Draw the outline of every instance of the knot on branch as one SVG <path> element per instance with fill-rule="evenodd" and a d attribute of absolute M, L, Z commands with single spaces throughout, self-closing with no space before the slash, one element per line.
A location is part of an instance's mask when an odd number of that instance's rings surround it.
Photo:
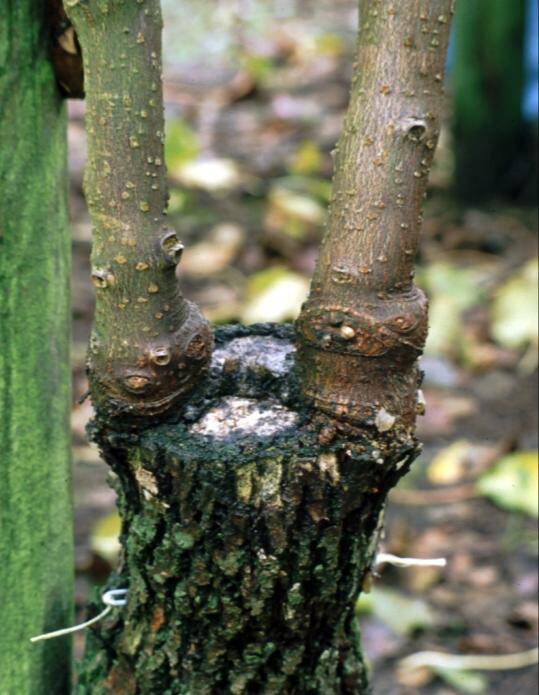
<path fill-rule="evenodd" d="M 399 124 L 402 134 L 412 142 L 417 144 L 424 140 L 428 131 L 428 124 L 426 118 L 416 117 L 406 117 Z"/>
<path fill-rule="evenodd" d="M 158 417 L 168 412 L 177 404 L 187 399 L 208 369 L 213 343 L 211 331 L 206 321 L 196 306 L 190 302 L 185 302 L 186 316 L 178 329 L 174 332 L 150 339 L 146 342 L 131 346 L 124 341 L 102 341 L 95 335 L 91 343 L 88 368 L 93 403 L 111 417 L 117 416 L 126 419 L 141 419 Z"/>

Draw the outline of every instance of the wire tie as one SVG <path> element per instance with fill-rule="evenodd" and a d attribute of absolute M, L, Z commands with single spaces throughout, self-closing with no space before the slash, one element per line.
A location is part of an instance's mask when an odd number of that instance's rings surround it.
<path fill-rule="evenodd" d="M 39 635 L 31 638 L 30 642 L 35 643 L 56 638 L 83 630 L 103 619 L 111 612 L 114 607 L 121 607 L 126 606 L 128 589 L 115 589 L 105 592 L 102 596 L 102 601 L 106 606 L 104 610 L 96 616 L 89 620 L 78 625 Z"/>

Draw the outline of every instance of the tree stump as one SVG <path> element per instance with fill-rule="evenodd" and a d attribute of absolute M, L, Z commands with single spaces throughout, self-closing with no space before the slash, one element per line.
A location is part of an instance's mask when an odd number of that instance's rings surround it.
<path fill-rule="evenodd" d="M 185 408 L 179 419 L 131 434 L 113 432 L 104 422 L 94 422 L 94 433 L 114 473 L 122 522 L 122 561 L 112 588 L 128 588 L 128 603 L 93 629 L 79 686 L 80 693 L 367 693 L 368 688 L 354 604 L 372 569 L 385 497 L 417 454 L 417 442 L 409 435 L 389 436 L 372 427 L 372 432 L 339 431 L 308 410 L 298 397 L 291 327 L 258 326 L 219 329 L 210 374 L 203 391 Z"/>

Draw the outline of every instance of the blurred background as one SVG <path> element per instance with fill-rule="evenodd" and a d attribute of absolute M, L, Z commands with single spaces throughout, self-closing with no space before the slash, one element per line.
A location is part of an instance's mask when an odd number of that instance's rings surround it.
<path fill-rule="evenodd" d="M 448 558 L 448 568 L 386 569 L 358 606 L 366 652 L 373 669 L 376 694 L 505 693 L 508 687 L 521 694 L 537 693 L 536 667 L 497 671 L 498 655 L 524 652 L 536 646 L 538 633 L 537 371 L 537 0 L 460 0 L 449 57 L 446 119 L 431 179 L 417 279 L 431 299 L 431 330 L 423 365 L 427 411 L 419 426 L 424 452 L 411 473 L 392 494 L 383 549 L 401 556 Z M 166 155 L 170 178 L 170 214 L 187 247 L 181 267 L 184 292 L 203 306 L 207 316 L 216 323 L 294 320 L 307 293 L 330 196 L 333 150 L 346 106 L 356 34 L 356 0 L 164 0 L 164 53 L 167 132 Z M 73 237 L 73 431 L 78 605 L 81 615 L 91 586 L 105 581 L 118 556 L 118 525 L 114 494 L 107 484 L 107 469 L 85 434 L 92 404 L 76 402 L 86 390 L 84 363 L 94 304 L 89 267 L 91 228 L 81 189 L 85 156 L 84 103 L 72 101 L 70 107 L 71 210 Z M 493 670 L 424 668 L 404 672 L 398 660 L 426 649 L 493 656 Z M 80 654 L 84 636 L 79 634 L 76 651 Z"/>

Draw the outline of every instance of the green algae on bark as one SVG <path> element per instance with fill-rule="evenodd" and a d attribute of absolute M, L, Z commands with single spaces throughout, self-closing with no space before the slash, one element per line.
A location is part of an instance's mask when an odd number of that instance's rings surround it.
<path fill-rule="evenodd" d="M 123 559 L 113 586 L 129 588 L 128 605 L 109 617 L 93 631 L 78 687 L 78 693 L 208 693 L 369 693 L 354 610 L 355 601 L 370 572 L 376 550 L 377 528 L 388 491 L 407 470 L 417 451 L 416 441 L 407 435 L 387 437 L 375 431 L 352 437 L 336 436 L 329 445 L 320 446 L 319 429 L 297 399 L 292 344 L 284 329 L 239 328 L 217 333 L 217 347 L 209 380 L 177 424 L 164 424 L 135 435 L 113 432 L 106 421 L 96 422 L 96 433 L 115 474 L 122 522 Z M 273 364 L 266 363 L 268 353 L 274 356 Z"/>
<path fill-rule="evenodd" d="M 44 3 L 37 0 L 20 0 L 2 3 L 0 27 L 0 506 L 0 691 L 8 695 L 62 694 L 70 691 L 71 642 L 67 637 L 46 643 L 30 644 L 31 636 L 72 624 L 73 576 L 69 416 L 70 397 L 69 322 L 70 243 L 67 216 L 66 116 L 48 57 L 48 30 Z"/>
<path fill-rule="evenodd" d="M 164 127 L 161 70 L 161 16 L 159 0 L 66 0 L 65 7 L 76 30 L 83 54 L 86 101 L 86 128 L 88 140 L 88 160 L 85 175 L 85 193 L 93 225 L 92 277 L 97 293 L 94 327 L 89 350 L 89 373 L 92 402 L 110 416 L 136 421 L 152 420 L 168 411 L 191 392 L 205 371 L 211 349 L 211 335 L 206 322 L 194 304 L 183 299 L 175 273 L 183 247 L 166 216 L 168 196 L 164 158 Z"/>

